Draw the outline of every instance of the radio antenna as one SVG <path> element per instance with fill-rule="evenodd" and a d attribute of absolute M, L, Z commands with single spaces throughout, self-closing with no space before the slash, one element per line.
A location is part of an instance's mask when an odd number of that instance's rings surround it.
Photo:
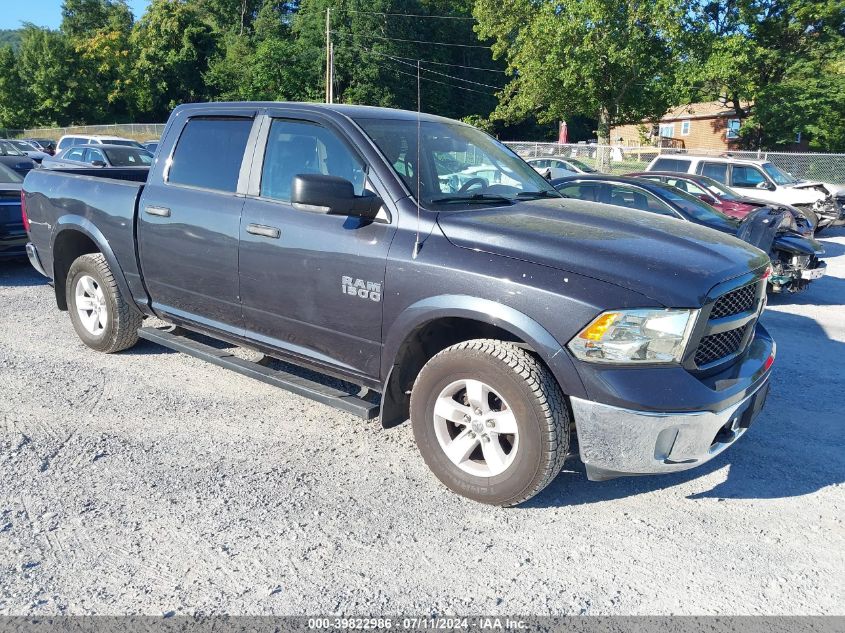
<path fill-rule="evenodd" d="M 416 196 L 417 214 L 417 220 L 416 237 L 412 257 L 415 260 L 421 248 L 420 233 L 420 202 L 421 188 L 420 165 L 421 122 L 421 117 L 420 60 L 417 60 L 417 130 L 416 157 L 416 161 L 415 168 L 417 184 Z"/>

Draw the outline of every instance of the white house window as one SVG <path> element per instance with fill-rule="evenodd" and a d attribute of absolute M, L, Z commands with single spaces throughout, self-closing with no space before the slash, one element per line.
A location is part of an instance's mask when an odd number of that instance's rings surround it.
<path fill-rule="evenodd" d="M 690 127 L 691 123 L 690 120 L 684 120 L 681 124 L 681 134 L 685 136 L 690 134 Z"/>
<path fill-rule="evenodd" d="M 670 138 L 674 137 L 674 124 L 660 124 L 659 129 L 659 136 L 662 138 Z"/>
<path fill-rule="evenodd" d="M 727 123 L 727 130 L 726 139 L 735 139 L 739 138 L 739 133 L 741 122 L 739 119 L 729 119 Z"/>

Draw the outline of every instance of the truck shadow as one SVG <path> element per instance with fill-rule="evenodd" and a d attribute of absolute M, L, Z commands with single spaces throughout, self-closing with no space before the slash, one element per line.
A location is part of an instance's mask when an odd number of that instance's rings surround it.
<path fill-rule="evenodd" d="M 26 259 L 18 260 L 0 261 L 0 286 L 11 287 L 22 287 L 44 285 L 48 282 L 47 278 L 43 276 L 35 270 Z"/>
<path fill-rule="evenodd" d="M 842 431 L 843 412 L 837 396 L 845 391 L 845 374 L 842 370 L 842 360 L 845 356 L 845 343 L 830 338 L 815 320 L 799 315 L 770 311 L 764 315 L 764 322 L 778 343 L 778 352 L 769 399 L 762 414 L 737 444 L 701 467 L 675 474 L 615 479 L 604 482 L 588 482 L 583 465 L 577 457 L 570 458 L 560 476 L 542 493 L 521 507 L 531 508 L 599 503 L 670 488 L 707 476 L 727 466 L 726 477 L 707 490 L 688 495 L 685 499 L 775 499 L 803 496 L 845 481 L 845 435 Z"/>

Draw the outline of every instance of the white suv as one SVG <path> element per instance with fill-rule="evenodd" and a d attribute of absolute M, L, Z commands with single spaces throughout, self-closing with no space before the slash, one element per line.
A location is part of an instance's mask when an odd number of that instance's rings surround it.
<path fill-rule="evenodd" d="M 680 155 L 659 155 L 647 166 L 647 171 L 664 171 L 697 174 L 709 177 L 732 188 L 745 196 L 765 201 L 791 205 L 806 211 L 813 211 L 819 216 L 820 226 L 845 224 L 845 187 L 821 182 L 802 181 L 783 171 L 771 162 L 763 160 L 742 159 L 728 156 L 723 157 Z"/>
<path fill-rule="evenodd" d="M 79 135 L 75 134 L 62 136 L 57 145 L 56 153 L 71 147 L 82 145 L 98 144 L 121 145 L 129 146 L 139 148 L 144 148 L 141 144 L 134 140 L 126 138 L 113 136 L 93 135 Z"/>

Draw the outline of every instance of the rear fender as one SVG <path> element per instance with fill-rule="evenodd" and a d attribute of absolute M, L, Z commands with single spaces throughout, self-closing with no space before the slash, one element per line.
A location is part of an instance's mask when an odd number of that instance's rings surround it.
<path fill-rule="evenodd" d="M 68 231 L 74 231 L 82 234 L 90 239 L 105 258 L 113 275 L 122 295 L 129 305 L 131 309 L 142 315 L 142 313 L 135 303 L 122 269 L 113 251 L 109 245 L 108 241 L 98 228 L 87 218 L 73 214 L 61 216 L 55 225 L 51 239 L 51 251 L 53 255 L 52 272 L 53 279 L 56 280 L 56 245 L 60 237 Z M 64 288 L 59 288 L 57 283 L 55 289 L 58 298 L 59 292 L 64 293 Z"/>

